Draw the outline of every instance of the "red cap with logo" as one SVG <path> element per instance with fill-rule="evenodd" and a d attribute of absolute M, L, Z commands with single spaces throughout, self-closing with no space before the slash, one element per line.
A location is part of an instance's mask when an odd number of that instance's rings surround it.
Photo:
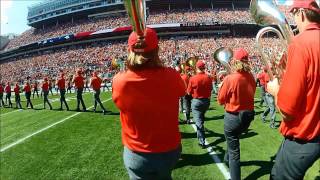
<path fill-rule="evenodd" d="M 200 69 L 205 69 L 205 65 L 204 61 L 200 60 L 198 62 L 197 60 L 196 67 Z"/>
<path fill-rule="evenodd" d="M 242 48 L 237 48 L 239 49 L 234 50 L 234 58 L 237 60 L 239 60 L 243 62 L 248 62 L 248 56 L 249 56 L 247 51 L 246 50 Z"/>
<path fill-rule="evenodd" d="M 300 8 L 312 10 L 320 14 L 320 8 L 318 7 L 316 7 L 312 6 L 312 3 L 318 4 L 314 1 L 316 0 L 294 0 L 292 6 L 290 8 L 290 12 L 292 13 L 294 9 L 298 9 Z"/>
<path fill-rule="evenodd" d="M 154 30 L 150 28 L 146 28 L 145 32 L 144 33 L 144 40 L 145 46 L 143 47 L 136 47 L 136 45 L 139 41 L 139 37 L 136 32 L 132 32 L 129 37 L 128 42 L 129 50 L 133 51 L 134 52 L 138 52 L 142 53 L 151 51 L 157 48 L 158 46 L 158 39 L 157 34 Z"/>

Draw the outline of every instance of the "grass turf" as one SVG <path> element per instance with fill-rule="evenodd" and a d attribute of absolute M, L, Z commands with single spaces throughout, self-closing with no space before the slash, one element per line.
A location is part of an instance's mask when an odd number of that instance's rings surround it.
<path fill-rule="evenodd" d="M 27 139 L 23 142 L 1 153 L 0 179 L 10 180 L 23 179 L 118 179 L 128 179 L 122 160 L 121 127 L 119 121 L 119 113 L 111 100 L 104 103 L 106 108 L 112 112 L 105 116 L 99 113 L 87 112 L 79 114 L 61 123 Z M 271 160 L 280 145 L 282 138 L 278 131 L 268 127 L 268 123 L 263 124 L 259 118 L 263 108 L 256 106 L 257 114 L 247 133 L 241 137 L 241 161 L 242 179 L 269 179 L 270 170 L 273 164 Z M 1 148 L 51 124 L 76 113 L 72 111 L 56 111 L 42 110 L 42 99 L 34 99 L 34 104 L 40 104 L 37 110 L 29 110 L 17 111 L 4 115 L 1 108 L 0 122 Z M 173 172 L 173 179 L 224 179 L 222 174 L 206 151 L 198 147 L 196 135 L 192 127 L 186 124 L 181 124 L 180 128 L 182 136 L 183 152 L 181 157 Z M 222 160 L 225 152 L 225 141 L 223 133 L 223 108 L 216 103 L 213 96 L 210 108 L 206 115 L 205 127 L 209 130 L 206 133 L 207 140 Z M 310 180 L 319 178 L 319 161 L 311 167 L 304 178 Z M 93 106 L 92 94 L 85 94 L 84 97 L 87 107 Z M 111 93 L 102 93 L 101 100 L 110 99 Z M 69 105 L 71 109 L 75 109 L 75 99 L 70 98 Z M 52 102 L 54 108 L 59 108 L 59 101 Z M 5 107 L 6 112 L 15 111 Z M 71 97 L 75 95 L 67 95 Z"/>

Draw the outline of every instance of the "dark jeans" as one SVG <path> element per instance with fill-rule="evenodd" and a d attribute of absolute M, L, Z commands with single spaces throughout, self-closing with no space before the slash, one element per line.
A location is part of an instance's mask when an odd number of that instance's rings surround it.
<path fill-rule="evenodd" d="M 49 91 L 43 91 L 44 101 L 44 110 L 46 107 L 46 102 L 49 106 L 51 110 L 52 108 L 52 107 L 49 101 L 48 97 Z"/>
<path fill-rule="evenodd" d="M 199 141 L 199 144 L 204 145 L 205 145 L 205 130 L 204 126 L 205 114 L 208 109 L 210 105 L 210 100 L 206 98 L 201 98 L 203 99 L 192 99 L 192 103 L 191 105 L 193 116 L 193 121 L 194 121 L 197 128 L 197 137 Z"/>
<path fill-rule="evenodd" d="M 0 107 L 3 106 L 4 106 L 3 95 L 3 93 L 0 93 Z"/>
<path fill-rule="evenodd" d="M 39 98 L 38 89 L 34 89 L 33 94 L 33 99 L 35 94 L 36 93 L 38 98 Z"/>
<path fill-rule="evenodd" d="M 94 90 L 94 109 L 95 111 L 97 106 L 98 102 L 100 106 L 105 112 L 106 110 L 101 102 L 100 97 L 100 90 Z"/>
<path fill-rule="evenodd" d="M 80 108 L 80 102 L 84 111 L 85 109 L 86 111 L 86 106 L 85 105 L 82 97 L 83 89 L 84 88 L 78 88 L 77 91 L 77 110 L 81 109 Z"/>
<path fill-rule="evenodd" d="M 68 111 L 69 109 L 68 105 L 65 98 L 65 96 L 66 90 L 64 89 L 60 89 L 60 109 L 62 109 L 63 103 L 64 103 L 67 109 Z"/>
<path fill-rule="evenodd" d="M 22 109 L 20 95 L 19 94 L 15 94 L 15 96 L 16 108 L 20 107 L 18 108 Z"/>
<path fill-rule="evenodd" d="M 33 106 L 31 100 L 31 92 L 26 92 L 25 94 L 27 102 L 27 107 L 26 105 L 27 109 L 30 103 L 30 106 L 33 110 Z"/>
<path fill-rule="evenodd" d="M 183 98 L 183 110 L 184 108 L 183 112 L 185 116 L 186 119 L 184 120 L 189 121 L 190 119 L 191 106 L 192 96 L 190 95 L 185 95 Z"/>
<path fill-rule="evenodd" d="M 145 153 L 135 152 L 131 150 L 126 147 L 124 147 L 123 157 L 125 166 L 129 175 L 130 180 L 136 180 L 140 179 L 147 180 L 172 180 L 171 173 L 173 169 L 180 157 L 181 153 L 181 145 L 178 148 L 172 151 L 161 153 Z"/>
<path fill-rule="evenodd" d="M 302 180 L 308 168 L 312 166 L 315 161 L 320 158 L 320 136 L 312 142 L 306 143 L 300 143 L 288 139 L 284 139 L 280 147 L 276 157 L 275 163 L 273 167 L 271 172 L 270 179 L 279 180 Z"/>
<path fill-rule="evenodd" d="M 254 119 L 254 111 L 240 111 L 242 112 L 232 114 L 227 112 L 225 113 L 224 120 L 224 132 L 227 144 L 227 151 L 225 155 L 224 159 L 229 165 L 230 172 L 231 178 L 233 180 L 240 180 L 241 178 L 240 163 L 240 143 L 239 139 L 241 134 L 248 129 L 252 120 Z"/>
<path fill-rule="evenodd" d="M 10 93 L 6 93 L 6 103 L 7 105 L 7 100 L 8 100 L 10 108 L 11 106 L 12 108 L 11 95 L 11 91 Z"/>

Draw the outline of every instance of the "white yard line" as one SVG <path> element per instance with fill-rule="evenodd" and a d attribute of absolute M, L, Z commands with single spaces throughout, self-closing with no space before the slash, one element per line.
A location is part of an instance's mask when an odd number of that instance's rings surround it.
<path fill-rule="evenodd" d="M 207 150 L 209 154 L 221 172 L 226 180 L 232 179 L 231 178 L 230 174 L 229 172 L 224 165 L 224 164 L 220 159 L 217 154 L 213 149 L 212 147 L 207 147 Z M 195 124 L 192 124 L 192 126 L 195 132 L 197 132 L 197 129 Z M 205 142 L 205 144 L 207 145 L 209 144 L 206 139 Z"/>
<path fill-rule="evenodd" d="M 48 126 L 35 132 L 20 139 L 0 149 L 0 152 L 3 152 L 11 148 L 12 147 L 16 146 L 16 145 L 21 143 L 33 136 L 38 134 L 44 131 L 45 131 L 50 128 L 67 120 L 78 115 L 83 112 L 78 112 L 76 113 L 71 115 L 63 119 Z M 113 98 L 110 98 L 104 101 L 101 102 L 103 103 L 111 100 Z M 90 109 L 94 107 L 95 106 L 91 106 L 87 109 Z"/>

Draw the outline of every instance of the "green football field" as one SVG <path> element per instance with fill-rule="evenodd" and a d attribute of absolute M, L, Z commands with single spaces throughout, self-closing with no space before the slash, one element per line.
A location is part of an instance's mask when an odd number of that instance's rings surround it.
<path fill-rule="evenodd" d="M 60 179 L 64 180 L 87 179 L 103 179 L 108 180 L 129 179 L 123 164 L 122 157 L 123 147 L 121 141 L 121 128 L 119 118 L 119 112 L 111 100 L 111 93 L 104 93 L 100 96 L 105 106 L 110 112 L 106 116 L 100 113 L 86 112 L 47 110 L 42 109 L 42 100 L 38 98 L 32 100 L 36 110 L 20 110 L 5 108 L 0 109 L 1 136 L 0 141 L 1 153 L 0 180 L 49 180 Z M 216 97 L 213 95 L 210 108 L 206 115 L 205 127 L 207 140 L 210 145 L 209 149 L 201 149 L 198 144 L 193 125 L 181 124 L 180 129 L 182 136 L 182 144 L 183 150 L 182 155 L 173 172 L 173 178 L 178 180 L 182 179 L 199 180 L 211 179 L 218 180 L 228 178 L 228 168 L 219 160 L 223 158 L 226 148 L 223 132 L 223 108 L 216 103 Z M 241 165 L 242 179 L 269 179 L 269 174 L 273 164 L 273 159 L 283 138 L 277 130 L 269 128 L 269 121 L 265 124 L 261 122 L 260 116 L 264 109 L 259 105 L 258 93 L 255 110 L 257 114 L 247 133 L 243 134 L 241 138 Z M 319 179 L 320 159 L 308 171 L 304 179 L 308 180 Z M 92 110 L 93 100 L 91 93 L 85 93 L 84 98 L 88 109 Z M 70 109 L 75 109 L 76 100 L 74 94 L 67 94 Z M 58 109 L 60 105 L 58 95 L 48 97 L 52 100 L 54 109 Z M 23 96 L 21 104 L 25 107 L 26 103 Z"/>

